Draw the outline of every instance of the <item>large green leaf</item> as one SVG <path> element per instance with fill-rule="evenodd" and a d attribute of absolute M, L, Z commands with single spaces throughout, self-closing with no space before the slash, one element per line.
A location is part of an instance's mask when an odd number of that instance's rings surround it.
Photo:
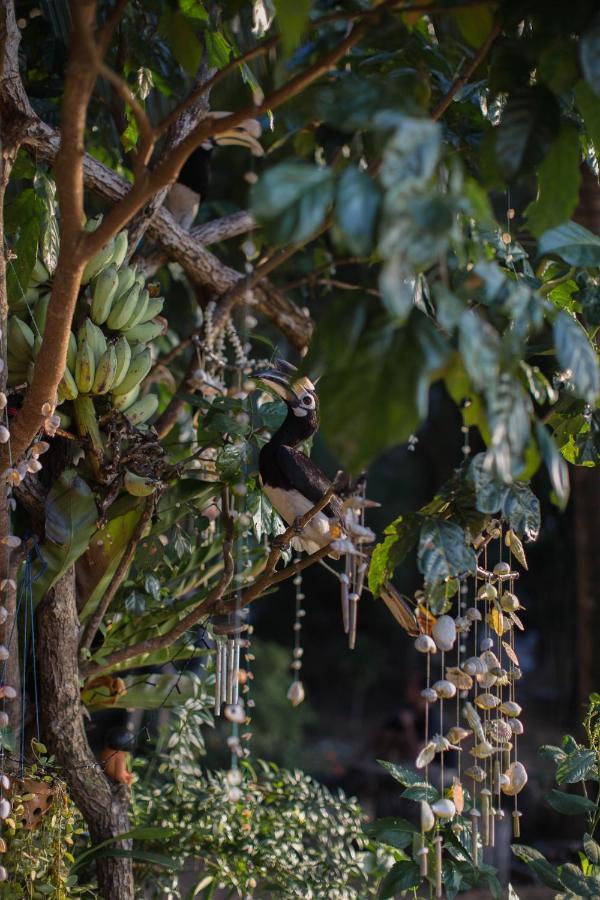
<path fill-rule="evenodd" d="M 68 469 L 63 472 L 51 489 L 45 502 L 45 539 L 39 549 L 41 560 L 34 562 L 34 579 L 32 587 L 34 602 L 38 603 L 41 598 L 67 570 L 84 553 L 95 530 L 98 513 L 93 494 L 90 488 L 74 469 Z"/>
<path fill-rule="evenodd" d="M 547 798 L 550 806 L 558 812 L 565 815 L 585 815 L 596 812 L 596 805 L 591 800 L 582 795 L 570 794 L 554 789 L 553 789 Z"/>
<path fill-rule="evenodd" d="M 530 439 L 530 418 L 532 410 L 531 400 L 515 377 L 504 372 L 497 381 L 488 387 L 486 392 L 487 414 L 490 430 L 490 447 L 487 454 L 489 462 L 497 476 L 503 481 L 510 483 L 515 476 L 521 473 L 524 466 L 524 454 Z"/>
<path fill-rule="evenodd" d="M 588 84 L 581 79 L 577 84 L 575 90 L 575 95 L 576 103 L 580 113 L 583 118 L 587 133 L 593 143 L 597 153 L 600 153 L 600 104 L 596 95 Z"/>
<path fill-rule="evenodd" d="M 577 749 L 564 757 L 560 762 L 556 771 L 556 780 L 558 784 L 569 783 L 575 783 L 586 779 L 595 768 L 596 760 L 596 755 L 594 750 L 590 749 Z"/>
<path fill-rule="evenodd" d="M 417 829 L 412 823 L 402 818 L 390 817 L 386 817 L 367 824 L 365 827 L 365 833 L 372 839 L 379 842 L 387 844 L 398 849 L 405 849 L 411 845 Z"/>
<path fill-rule="evenodd" d="M 472 310 L 465 310 L 460 317 L 459 326 L 459 347 L 465 367 L 473 384 L 477 389 L 482 390 L 495 383 L 499 375 L 500 365 L 500 339 L 496 330 L 476 312 Z"/>
<path fill-rule="evenodd" d="M 404 787 L 421 783 L 421 774 L 412 769 L 402 765 L 382 760 L 378 760 L 379 765 L 383 767 L 390 775 Z"/>
<path fill-rule="evenodd" d="M 530 867 L 541 881 L 549 887 L 556 891 L 564 891 L 564 886 L 561 881 L 557 872 L 540 852 L 527 846 L 518 844 L 513 844 L 511 848 L 513 853 Z"/>
<path fill-rule="evenodd" d="M 559 312 L 554 322 L 554 336 L 557 358 L 562 368 L 570 372 L 569 380 L 572 384 L 576 395 L 591 404 L 595 404 L 600 388 L 600 374 L 597 355 L 585 331 L 575 318 L 564 312 Z"/>
<path fill-rule="evenodd" d="M 378 893 L 380 899 L 393 897 L 401 892 L 417 887 L 420 883 L 421 879 L 419 872 L 419 866 L 411 860 L 402 861 L 396 862 L 381 882 Z"/>
<path fill-rule="evenodd" d="M 5 216 L 7 233 L 17 237 L 12 249 L 14 253 L 7 266 L 7 286 L 9 302 L 14 303 L 22 299 L 24 293 L 28 288 L 31 274 L 37 255 L 38 245 L 45 208 L 43 200 L 31 189 L 27 189 L 20 192 L 14 200 L 7 205 Z"/>
<path fill-rule="evenodd" d="M 371 176 L 366 172 L 354 166 L 349 166 L 344 171 L 338 183 L 335 200 L 335 217 L 348 249 L 356 255 L 368 255 L 372 248 L 376 219 L 380 204 L 380 194 Z"/>
<path fill-rule="evenodd" d="M 170 838 L 177 834 L 177 829 L 168 827 L 158 826 L 140 826 L 101 842 L 88 849 L 81 852 L 76 858 L 72 871 L 80 867 L 85 861 L 89 862 L 97 857 L 98 853 L 116 842 L 128 840 L 158 840 Z"/>
<path fill-rule="evenodd" d="M 543 84 L 531 87 L 524 87 L 511 94 L 502 115 L 496 142 L 496 155 L 500 169 L 507 179 L 511 179 L 523 170 L 528 169 L 537 164 L 544 156 L 558 132 L 560 124 L 560 115 L 557 99 Z"/>
<path fill-rule="evenodd" d="M 269 237 L 278 244 L 305 241 L 322 225 L 333 199 L 334 193 L 334 176 L 332 170 L 326 167 L 311 166 L 300 162 L 285 162 L 268 170 L 253 188 L 251 196 L 253 210 L 258 220 L 265 225 Z"/>
<path fill-rule="evenodd" d="M 553 489 L 559 506 L 564 509 L 568 501 L 570 490 L 568 468 L 552 437 L 543 424 L 536 423 L 536 435 L 539 449 L 549 474 Z"/>
<path fill-rule="evenodd" d="M 406 514 L 399 517 L 386 528 L 386 535 L 383 541 L 377 544 L 374 549 L 371 558 L 368 576 L 369 589 L 375 598 L 379 595 L 383 584 L 392 577 L 395 568 L 401 564 L 416 542 L 418 532 L 419 516 L 412 514 Z"/>
<path fill-rule="evenodd" d="M 453 522 L 428 519 L 423 524 L 420 535 L 418 553 L 418 559 L 419 571 L 424 575 L 425 583 L 429 585 L 444 581 L 458 575 L 475 572 L 476 566 L 476 556 L 474 550 L 467 544 L 465 531 Z"/>
<path fill-rule="evenodd" d="M 195 76 L 202 56 L 202 46 L 195 32 L 188 19 L 182 12 L 173 9 L 164 4 L 159 25 L 159 34 L 165 38 L 177 61 L 190 76 Z"/>
<path fill-rule="evenodd" d="M 572 266 L 600 266 L 600 238 L 584 227 L 574 222 L 568 222 L 544 233 L 539 240 L 538 251 L 541 256 L 554 255 L 559 257 Z"/>
<path fill-rule="evenodd" d="M 591 875 L 584 874 L 581 869 L 574 865 L 568 863 L 559 867 L 560 879 L 563 884 L 569 891 L 571 896 L 587 898 L 587 900 L 597 900 L 600 895 L 600 879 Z"/>
<path fill-rule="evenodd" d="M 435 172 L 440 159 L 441 149 L 441 133 L 439 125 L 429 120 L 406 117 L 400 117 L 396 128 L 385 149 L 379 178 L 386 189 L 385 203 L 393 212 L 400 197 L 405 197 L 427 187 Z"/>
<path fill-rule="evenodd" d="M 538 195 L 535 201 L 528 206 L 525 212 L 530 230 L 538 237 L 546 231 L 569 220 L 578 203 L 581 179 L 580 164 L 581 155 L 578 130 L 570 123 L 563 123 L 559 134 L 538 169 Z"/>

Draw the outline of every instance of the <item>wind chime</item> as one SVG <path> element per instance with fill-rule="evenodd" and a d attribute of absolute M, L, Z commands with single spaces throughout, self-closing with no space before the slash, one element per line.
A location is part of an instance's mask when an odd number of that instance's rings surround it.
<path fill-rule="evenodd" d="M 496 824 L 504 818 L 508 804 L 512 802 L 513 835 L 520 836 L 520 812 L 518 808 L 518 795 L 527 782 L 527 771 L 518 758 L 518 736 L 524 732 L 520 718 L 521 708 L 516 699 L 516 685 L 522 675 L 515 647 L 515 631 L 524 627 L 519 614 L 522 608 L 514 588 L 519 575 L 514 566 L 515 558 L 524 565 L 525 559 L 520 539 L 498 519 L 492 519 L 473 543 L 477 556 L 477 568 L 474 575 L 461 579 L 457 615 L 445 613 L 436 618 L 431 612 L 425 596 L 421 615 L 422 633 L 415 639 L 415 648 L 426 656 L 426 685 L 421 694 L 425 703 L 425 742 L 416 759 L 416 768 L 425 770 L 425 782 L 430 785 L 430 767 L 436 760 L 439 768 L 439 800 L 421 802 L 421 846 L 418 852 L 422 877 L 428 874 L 428 833 L 433 832 L 436 897 L 442 897 L 442 826 L 464 812 L 465 805 L 464 779 L 470 793 L 470 843 L 473 862 L 479 865 L 479 847 L 494 846 Z M 445 770 L 445 753 L 456 750 L 458 759 L 457 772 L 449 785 Z"/>

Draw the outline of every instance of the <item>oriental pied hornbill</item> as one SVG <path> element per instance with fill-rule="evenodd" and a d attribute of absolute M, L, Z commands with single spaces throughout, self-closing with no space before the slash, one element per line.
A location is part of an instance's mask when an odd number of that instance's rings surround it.
<path fill-rule="evenodd" d="M 319 426 L 319 403 L 315 385 L 305 376 L 298 377 L 296 368 L 283 360 L 277 360 L 271 368 L 259 371 L 254 374 L 265 386 L 284 400 L 287 406 L 287 416 L 280 427 L 259 452 L 259 469 L 262 489 L 274 507 L 289 526 L 311 509 L 323 496 L 331 486 L 331 479 L 298 447 L 315 434 Z M 344 516 L 344 501 L 335 494 L 329 503 L 292 541 L 294 548 L 311 553 L 342 537 L 348 526 L 348 518 Z M 421 619 L 405 601 L 391 583 L 387 582 L 381 587 L 381 596 L 396 620 L 410 634 L 416 637 L 423 629 Z M 362 543 L 371 532 L 354 525 L 349 536 Z"/>
<path fill-rule="evenodd" d="M 210 177 L 210 161 L 215 146 L 241 146 L 249 149 L 254 156 L 262 156 L 264 152 L 259 140 L 261 128 L 257 120 L 249 119 L 232 129 L 228 130 L 201 144 L 188 158 L 180 171 L 177 181 L 170 189 L 165 202 L 165 206 L 183 228 L 189 229 L 195 220 L 201 203 L 206 198 Z M 212 112 L 210 118 L 221 118 L 230 114 L 226 112 Z"/>

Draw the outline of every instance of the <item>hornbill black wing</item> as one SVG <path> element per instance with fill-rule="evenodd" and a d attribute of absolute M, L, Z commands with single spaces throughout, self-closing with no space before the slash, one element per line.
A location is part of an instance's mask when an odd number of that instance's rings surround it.
<path fill-rule="evenodd" d="M 278 466 L 289 484 L 309 500 L 313 505 L 317 503 L 331 486 L 331 481 L 315 463 L 301 451 L 285 446 L 280 446 L 277 450 L 276 458 Z M 339 518 L 342 514 L 342 501 L 335 494 L 328 505 L 323 510 L 326 515 Z"/>

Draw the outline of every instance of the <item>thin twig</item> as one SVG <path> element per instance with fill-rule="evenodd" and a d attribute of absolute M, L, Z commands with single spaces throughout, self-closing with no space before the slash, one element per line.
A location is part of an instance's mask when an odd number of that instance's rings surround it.
<path fill-rule="evenodd" d="M 90 649 L 95 637 L 112 602 L 128 571 L 140 541 L 155 509 L 156 498 L 153 494 L 147 500 L 139 520 L 129 542 L 126 550 L 118 565 L 110 582 L 97 608 L 84 630 L 80 643 L 80 653 Z"/>
<path fill-rule="evenodd" d="M 432 112 L 431 116 L 433 120 L 438 120 L 445 112 L 451 103 L 456 94 L 466 85 L 473 74 L 487 55 L 500 32 L 501 26 L 501 21 L 497 17 L 488 36 L 477 52 L 466 67 L 464 71 L 453 83 L 450 89 L 441 99 Z"/>
<path fill-rule="evenodd" d="M 135 658 L 167 648 L 203 618 L 212 612 L 226 591 L 234 575 L 234 565 L 232 553 L 234 534 L 234 523 L 229 511 L 229 499 L 227 486 L 223 486 L 221 494 L 222 500 L 222 509 L 221 516 L 224 532 L 223 548 L 222 548 L 224 564 L 223 572 L 218 582 L 205 598 L 165 634 L 147 639 L 131 646 L 120 649 L 106 656 L 101 663 L 91 663 L 81 667 L 81 674 L 88 678 L 113 668 L 119 664 Z"/>
<path fill-rule="evenodd" d="M 147 166 L 155 144 L 156 138 L 155 132 L 149 119 L 143 107 L 134 95 L 126 81 L 108 66 L 104 62 L 98 61 L 97 65 L 98 73 L 111 84 L 124 102 L 130 106 L 138 126 L 140 137 L 140 143 L 135 152 L 134 175 L 137 177 L 142 169 Z"/>

